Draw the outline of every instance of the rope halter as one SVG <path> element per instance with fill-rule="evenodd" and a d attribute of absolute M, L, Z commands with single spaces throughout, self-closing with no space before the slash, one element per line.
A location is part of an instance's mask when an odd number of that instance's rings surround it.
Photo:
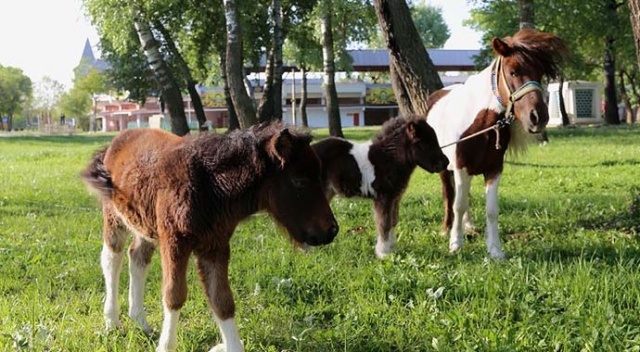
<path fill-rule="evenodd" d="M 514 103 L 521 99 L 527 94 L 536 91 L 542 92 L 542 88 L 540 83 L 535 81 L 527 81 L 513 92 L 507 83 L 506 76 L 502 67 L 503 56 L 501 56 L 494 62 L 494 66 L 492 70 L 492 89 L 501 107 L 505 108 L 505 118 L 498 120 L 494 125 L 472 134 L 464 137 L 457 141 L 441 146 L 441 149 L 454 145 L 466 140 L 482 134 L 490 130 L 494 130 L 496 133 L 496 150 L 501 149 L 499 131 L 502 128 L 510 125 L 515 120 L 514 107 Z M 498 81 L 500 81 L 509 94 L 508 101 L 506 108 L 501 98 L 498 87 Z M 497 73 L 500 72 L 500 80 L 498 78 Z"/>
<path fill-rule="evenodd" d="M 536 81 L 527 81 L 513 92 L 507 82 L 505 73 L 502 67 L 502 63 L 503 57 L 501 56 L 495 61 L 494 69 L 492 73 L 493 80 L 492 84 L 494 91 L 499 103 L 505 108 L 505 118 L 509 121 L 507 124 L 511 123 L 515 117 L 514 114 L 514 103 L 522 98 L 527 94 L 536 91 L 542 92 L 542 88 L 540 83 Z M 508 103 L 505 107 L 500 96 L 497 86 L 497 72 L 500 72 L 500 81 L 509 93 Z"/>

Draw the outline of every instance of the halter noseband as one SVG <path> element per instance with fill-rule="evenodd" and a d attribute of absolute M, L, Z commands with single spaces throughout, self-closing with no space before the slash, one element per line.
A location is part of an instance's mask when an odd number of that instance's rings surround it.
<path fill-rule="evenodd" d="M 494 68 L 492 71 L 492 86 L 496 97 L 501 106 L 505 108 L 505 118 L 506 119 L 498 121 L 498 124 L 508 125 L 514 120 L 514 103 L 519 100 L 527 94 L 534 91 L 542 92 L 542 88 L 540 83 L 535 81 L 527 81 L 513 92 L 507 83 L 506 76 L 502 67 L 503 56 L 501 56 L 494 62 Z M 505 106 L 500 96 L 499 88 L 497 87 L 499 80 L 509 93 L 508 104 Z M 499 71 L 501 79 L 498 79 L 497 75 Z"/>
<path fill-rule="evenodd" d="M 505 118 L 497 121 L 496 124 L 477 132 L 462 138 L 457 141 L 441 146 L 441 149 L 454 145 L 482 134 L 490 130 L 494 130 L 496 133 L 496 142 L 495 146 L 496 150 L 501 149 L 499 134 L 500 129 L 511 124 L 515 118 L 514 109 L 514 103 L 522 98 L 528 93 L 536 91 L 542 92 L 542 88 L 540 83 L 535 81 L 527 81 L 513 92 L 507 83 L 505 74 L 502 65 L 503 56 L 500 56 L 494 63 L 492 71 L 492 89 L 501 107 L 505 108 Z M 499 80 L 509 93 L 507 106 L 504 105 L 499 91 L 498 84 Z M 498 71 L 501 77 L 500 81 L 497 76 Z"/>

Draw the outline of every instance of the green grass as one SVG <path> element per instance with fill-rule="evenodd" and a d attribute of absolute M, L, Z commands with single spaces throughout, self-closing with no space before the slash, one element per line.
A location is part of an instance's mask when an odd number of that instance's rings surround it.
<path fill-rule="evenodd" d="M 471 237 L 456 256 L 448 253 L 448 240 L 439 235 L 442 212 L 439 178 L 417 169 L 401 205 L 397 252 L 385 261 L 375 259 L 373 248 L 375 241 L 371 204 L 365 200 L 337 198 L 331 203 L 342 228 L 334 243 L 305 254 L 296 252 L 265 215 L 258 215 L 241 224 L 232 239 L 231 279 L 237 306 L 236 315 L 241 337 L 249 351 L 640 351 L 640 243 L 640 127 L 552 129 L 548 146 L 531 145 L 527 155 L 507 161 L 500 189 L 501 206 L 500 229 L 507 261 L 488 260 L 482 235 Z M 107 143 L 113 135 L 78 135 L 74 136 L 0 138 L 0 351 L 153 351 L 158 335 L 148 337 L 126 317 L 126 274 L 122 274 L 120 299 L 124 329 L 106 333 L 102 317 L 104 286 L 99 263 L 101 244 L 101 220 L 97 203 L 77 177 L 96 148 Z M 220 340 L 193 268 L 189 269 L 190 296 L 182 312 L 178 338 L 180 351 L 206 351 Z M 156 254 L 150 273 L 146 301 L 150 324 L 159 329 L 162 319 L 159 260 Z M 482 179 L 473 180 L 471 201 L 478 229 L 482 234 L 484 205 Z M 367 140 L 376 128 L 344 129 L 348 138 Z M 327 136 L 327 130 L 318 130 L 317 137 Z"/>

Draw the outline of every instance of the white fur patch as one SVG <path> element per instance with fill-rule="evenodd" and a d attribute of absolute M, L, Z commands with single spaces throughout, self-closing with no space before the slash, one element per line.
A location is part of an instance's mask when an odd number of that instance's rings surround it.
<path fill-rule="evenodd" d="M 105 243 L 101 253 L 101 264 L 105 281 L 105 285 L 106 293 L 104 309 L 104 316 L 107 330 L 121 327 L 119 317 L 118 290 L 119 278 L 122 264 L 124 257 L 124 252 L 114 252 Z"/>
<path fill-rule="evenodd" d="M 362 176 L 361 181 L 361 195 L 365 197 L 375 197 L 376 193 L 372 186 L 375 179 L 375 170 L 373 165 L 368 158 L 368 154 L 372 142 L 366 142 L 364 143 L 354 144 L 350 152 L 356 161 L 359 167 Z"/>
<path fill-rule="evenodd" d="M 176 350 L 177 344 L 177 329 L 180 312 L 179 310 L 172 310 L 164 305 L 164 316 L 161 333 L 158 346 L 157 348 L 157 352 L 171 352 Z"/>
<path fill-rule="evenodd" d="M 239 337 L 234 317 L 224 320 L 219 320 L 216 316 L 216 321 L 219 327 L 223 340 L 223 344 L 218 345 L 213 347 L 210 351 L 213 352 L 223 351 L 228 352 L 244 352 L 244 347 Z"/>
<path fill-rule="evenodd" d="M 378 235 L 377 239 L 377 243 L 375 249 L 375 251 L 377 258 L 382 259 L 392 253 L 395 247 L 396 243 L 396 236 L 394 230 L 390 230 L 386 241 L 382 239 L 382 236 Z"/>

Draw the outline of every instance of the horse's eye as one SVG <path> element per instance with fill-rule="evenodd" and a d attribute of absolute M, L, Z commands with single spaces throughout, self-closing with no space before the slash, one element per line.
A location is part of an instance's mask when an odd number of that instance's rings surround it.
<path fill-rule="evenodd" d="M 520 75 L 515 71 L 511 71 L 510 75 L 512 76 L 510 77 L 516 77 Z"/>
<path fill-rule="evenodd" d="M 292 178 L 292 183 L 294 187 L 299 188 L 304 188 L 308 186 L 310 182 L 310 180 L 305 178 L 301 178 L 295 177 L 297 178 Z"/>

